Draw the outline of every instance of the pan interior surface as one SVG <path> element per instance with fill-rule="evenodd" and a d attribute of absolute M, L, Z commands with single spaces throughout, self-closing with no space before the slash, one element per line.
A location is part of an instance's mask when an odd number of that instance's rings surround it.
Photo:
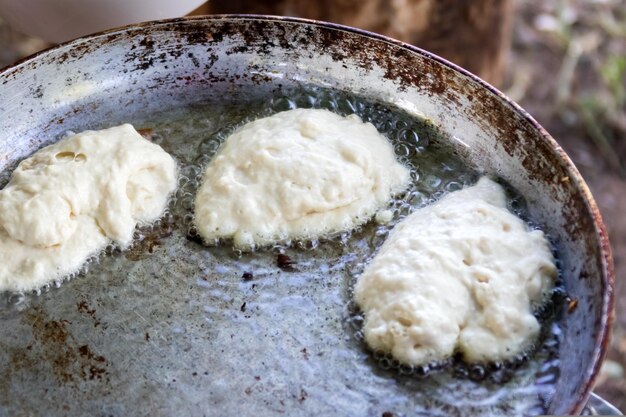
<path fill-rule="evenodd" d="M 88 37 L 51 49 L 0 73 L 0 187 L 18 162 L 69 131 L 105 128 L 126 122 L 153 130 L 153 138 L 181 164 L 180 186 L 163 221 L 137 232 L 138 243 L 127 253 L 110 248 L 78 276 L 38 295 L 1 294 L 0 308 L 0 415 L 233 415 L 383 415 L 522 415 L 579 413 L 589 393 L 605 351 L 612 304 L 612 263 L 605 230 L 585 183 L 554 141 L 527 115 L 492 88 L 438 58 L 385 38 L 327 24 L 278 18 L 225 16 L 146 23 Z M 423 370 L 410 371 L 367 351 L 359 335 L 359 316 L 349 301 L 355 278 L 386 237 L 389 227 L 370 223 L 351 234 L 339 234 L 313 243 L 295 242 L 242 255 L 225 243 L 208 249 L 187 238 L 195 193 L 201 172 L 226 136 L 245 121 L 295 107 L 324 107 L 341 114 L 356 113 L 373 123 L 392 140 L 398 158 L 414 166 L 414 188 L 394 201 L 395 221 L 446 192 L 471 184 L 483 173 L 499 178 L 513 190 L 514 210 L 546 232 L 558 257 L 563 286 L 577 307 L 569 309 L 567 303 L 555 304 L 554 319 L 545 321 L 541 348 L 527 361 L 498 369 L 451 367 L 422 376 Z M 294 265 L 277 265 L 277 254 L 287 255 Z"/>
<path fill-rule="evenodd" d="M 89 413 L 124 415 L 137 413 L 137 403 L 147 412 L 223 415 L 233 413 L 267 415 L 277 413 L 296 414 L 379 415 L 387 411 L 399 414 L 502 415 L 543 412 L 558 376 L 558 325 L 548 322 L 544 325 L 543 346 L 530 361 L 496 370 L 486 367 L 446 366 L 445 370 L 401 367 L 390 358 L 368 352 L 360 335 L 360 317 L 351 304 L 351 285 L 384 240 L 395 222 L 448 191 L 473 183 L 478 175 L 454 155 L 433 126 L 385 106 L 327 90 L 312 87 L 277 95 L 266 101 L 235 100 L 230 103 L 202 103 L 129 119 L 139 128 L 152 128 L 152 140 L 174 156 L 181 166 L 180 186 L 163 219 L 151 227 L 137 229 L 135 246 L 126 253 L 110 248 L 79 276 L 39 295 L 6 296 L 0 319 L 12 339 L 4 342 L 0 361 L 10 377 L 0 388 L 19 407 L 36 409 L 39 400 L 28 393 L 48 389 L 49 412 Z M 352 233 L 343 233 L 312 242 L 288 242 L 247 254 L 232 249 L 228 242 L 209 248 L 187 238 L 191 227 L 193 200 L 203 169 L 228 134 L 247 121 L 294 107 L 323 107 L 345 114 L 355 113 L 372 122 L 392 140 L 399 159 L 412 168 L 413 186 L 390 204 L 395 216 L 391 225 L 367 224 Z M 277 254 L 288 256 L 293 265 L 278 265 Z"/>

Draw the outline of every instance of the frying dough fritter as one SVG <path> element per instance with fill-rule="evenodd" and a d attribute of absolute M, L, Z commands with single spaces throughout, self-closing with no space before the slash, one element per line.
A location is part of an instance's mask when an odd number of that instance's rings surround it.
<path fill-rule="evenodd" d="M 297 109 L 283 112 L 248 123 L 228 137 L 207 168 L 195 202 L 195 222 L 198 232 L 208 244 L 218 238 L 233 238 L 235 246 L 242 248 L 267 245 L 285 239 L 309 239 L 333 232 L 349 230 L 367 221 L 397 193 L 406 188 L 409 180 L 409 170 L 397 161 L 390 143 L 372 124 L 363 122 L 355 115 L 343 117 L 326 110 Z"/>
<path fill-rule="evenodd" d="M 0 191 L 0 290 L 23 291 L 34 289 L 77 271 L 89 256 L 96 254 L 112 241 L 124 248 L 131 243 L 136 223 L 151 223 L 163 213 L 169 195 L 176 186 L 177 170 L 175 161 L 161 147 L 142 138 L 131 125 L 126 124 L 99 131 L 86 131 L 63 139 L 40 150 L 19 164 L 6 187 Z"/>
<path fill-rule="evenodd" d="M 548 242 L 541 230 L 532 230 L 519 218 L 507 210 L 504 190 L 500 185 L 483 177 L 476 185 L 449 194 L 436 203 L 417 210 L 397 225 L 358 281 L 355 290 L 355 298 L 365 315 L 364 328 L 365 340 L 372 349 L 390 353 L 401 362 L 410 365 L 425 364 L 446 359 L 458 349 L 466 361 L 472 363 L 500 361 L 514 356 L 528 349 L 538 337 L 540 325 L 533 314 L 533 307 L 545 301 L 547 293 L 553 286 L 557 271 Z"/>

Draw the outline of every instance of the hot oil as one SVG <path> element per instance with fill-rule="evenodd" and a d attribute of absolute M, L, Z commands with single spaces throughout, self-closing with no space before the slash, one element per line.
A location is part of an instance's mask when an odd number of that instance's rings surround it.
<path fill-rule="evenodd" d="M 33 307 L 45 310 L 50 317 L 67 320 L 67 327 L 74 330 L 77 345 L 90 342 L 98 353 L 107 358 L 107 372 L 118 388 L 107 395 L 129 413 L 137 403 L 149 399 L 160 412 L 232 414 L 380 415 L 388 411 L 398 415 L 492 415 L 539 414 L 547 404 L 558 377 L 558 344 L 561 336 L 556 309 L 544 311 L 541 341 L 529 357 L 502 364 L 467 366 L 457 360 L 416 368 L 404 367 L 388 356 L 369 352 L 362 339 L 360 314 L 351 301 L 353 283 L 397 222 L 446 193 L 472 184 L 479 178 L 446 146 L 446 138 L 433 125 L 385 105 L 346 94 L 310 86 L 258 100 L 240 98 L 227 104 L 216 102 L 201 103 L 146 116 L 137 115 L 132 121 L 136 128 L 153 128 L 152 140 L 176 158 L 180 166 L 179 186 L 163 218 L 153 225 L 138 227 L 134 247 L 124 253 L 111 246 L 77 278 L 52 291 L 43 291 L 39 297 L 10 295 L 0 309 L 6 331 L 20 336 L 12 343 L 27 342 L 28 325 L 15 314 Z M 293 108 L 325 108 L 343 115 L 357 113 L 391 140 L 400 161 L 411 168 L 412 186 L 389 204 L 393 219 L 387 224 L 368 223 L 356 230 L 305 242 L 284 242 L 250 253 L 233 250 L 228 241 L 207 249 L 192 234 L 194 198 L 205 168 L 229 134 L 249 121 Z M 94 328 L 74 305 L 84 298 L 97 312 L 100 325 Z M 523 219 L 526 215 L 522 198 L 512 195 L 513 207 Z M 44 386 L 51 381 L 41 376 L 30 383 Z M 59 399 L 70 393 L 59 389 Z"/>

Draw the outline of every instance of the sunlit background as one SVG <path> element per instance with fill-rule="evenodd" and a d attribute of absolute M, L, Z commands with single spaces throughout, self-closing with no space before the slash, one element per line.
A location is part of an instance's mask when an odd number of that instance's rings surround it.
<path fill-rule="evenodd" d="M 617 319 L 608 359 L 604 365 L 595 391 L 622 410 L 626 410 L 626 270 L 626 0 L 517 0 L 512 15 L 510 43 L 506 37 L 507 29 L 506 15 L 488 15 L 490 10 L 480 10 L 471 18 L 480 23 L 484 17 L 488 30 L 504 30 L 497 38 L 504 37 L 503 48 L 493 63 L 475 67 L 527 110 L 550 132 L 572 158 L 590 187 L 599 205 L 608 228 L 614 252 L 617 280 Z M 437 24 L 442 27 L 456 19 L 452 13 L 440 15 L 438 21 L 420 18 L 419 0 L 390 1 L 397 10 L 382 16 L 377 13 L 382 3 L 378 0 L 361 0 L 362 6 L 357 10 L 346 9 L 345 13 L 354 24 L 411 41 L 417 39 L 418 46 L 431 46 L 447 52 L 459 27 L 448 27 L 435 43 L 424 40 L 425 45 L 420 45 L 420 38 L 410 35 L 418 29 L 434 30 L 427 25 Z M 246 10 L 247 1 L 233 0 L 226 2 L 214 0 L 214 4 L 205 4 L 193 13 L 198 14 L 209 12 L 263 12 L 275 14 L 298 14 L 316 18 L 327 18 L 327 14 L 311 9 L 311 3 L 317 3 L 319 10 L 329 1 L 311 2 L 278 1 L 283 7 L 272 10 L 272 0 L 257 1 L 253 10 Z M 16 32 L 0 15 L 0 66 L 10 65 L 21 58 L 53 45 L 47 41 Z M 454 61 L 466 59 L 452 51 L 448 57 Z M 354 1 L 336 0 L 347 8 Z M 404 12 L 402 7 L 414 9 Z"/>

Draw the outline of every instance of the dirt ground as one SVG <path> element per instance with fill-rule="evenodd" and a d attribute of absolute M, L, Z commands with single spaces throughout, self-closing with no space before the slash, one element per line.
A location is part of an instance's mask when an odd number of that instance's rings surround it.
<path fill-rule="evenodd" d="M 617 280 L 616 323 L 608 360 L 603 369 L 596 391 L 622 410 L 626 410 L 626 277 L 626 221 L 626 0 L 518 0 L 514 26 L 513 43 L 509 56 L 506 82 L 503 90 L 539 121 L 563 147 L 573 160 L 589 185 L 603 214 L 612 242 Z M 47 46 L 43 41 L 26 37 L 14 32 L 0 21 L 0 68 Z"/>

